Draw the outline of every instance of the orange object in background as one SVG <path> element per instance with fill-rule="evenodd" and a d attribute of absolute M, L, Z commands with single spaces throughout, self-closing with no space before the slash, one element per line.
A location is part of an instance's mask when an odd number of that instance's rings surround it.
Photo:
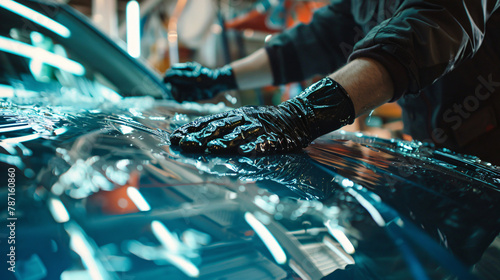
<path fill-rule="evenodd" d="M 256 10 L 252 10 L 246 14 L 226 22 L 226 28 L 231 29 L 241 30 L 250 29 L 263 32 L 271 33 L 275 33 L 281 31 L 278 29 L 273 29 L 269 28 L 266 24 L 267 15 L 266 13 L 262 13 Z"/>
<path fill-rule="evenodd" d="M 140 212 L 134 203 L 129 197 L 126 190 L 130 187 L 138 188 L 140 174 L 137 172 L 132 172 L 129 179 L 126 184 L 115 189 L 110 191 L 101 191 L 92 196 L 91 195 L 91 200 L 102 206 L 101 209 L 102 213 L 116 215 Z"/>
<path fill-rule="evenodd" d="M 390 119 L 396 119 L 401 118 L 402 112 L 402 110 L 400 106 L 396 103 L 386 103 L 382 105 L 375 109 L 374 114 L 383 118 Z"/>
<path fill-rule="evenodd" d="M 292 8 L 291 6 L 292 17 L 288 12 L 287 24 L 287 28 L 295 25 L 296 24 L 301 23 L 308 24 L 312 19 L 314 11 L 326 5 L 327 2 L 323 1 L 308 1 L 298 2 L 294 1 Z M 288 4 L 291 1 L 287 1 Z"/>
<path fill-rule="evenodd" d="M 307 1 L 299 2 L 289 0 L 285 1 L 286 16 L 287 14 L 286 25 L 287 28 L 293 26 L 298 23 L 308 23 L 311 21 L 314 11 L 326 5 L 326 1 Z M 226 22 L 226 27 L 230 29 L 242 30 L 249 29 L 270 33 L 276 33 L 282 30 L 278 29 L 269 28 L 266 23 L 268 16 L 267 11 L 262 12 L 254 9 L 254 10 Z"/>
<path fill-rule="evenodd" d="M 105 199 L 105 203 L 103 203 L 102 212 L 108 214 L 123 214 L 134 213 L 139 212 L 139 210 L 128 196 L 127 193 L 128 185 L 125 185 L 114 190 L 106 192 L 100 192 Z"/>
<path fill-rule="evenodd" d="M 171 64 L 168 45 L 163 42 L 159 40 L 149 46 L 150 51 L 150 55 L 145 59 L 150 66 L 158 71 L 158 73 L 164 73 L 170 68 Z M 179 62 L 186 62 L 191 60 L 194 51 L 185 46 L 181 42 L 177 42 L 178 44 L 178 48 Z M 171 22 L 171 17 L 166 13 L 160 13 L 159 15 L 161 23 L 161 27 L 166 31 L 170 30 L 169 29 L 169 25 Z M 168 40 L 167 37 L 163 39 Z"/>
<path fill-rule="evenodd" d="M 241 16 L 226 21 L 226 28 L 243 31 L 244 30 L 251 30 L 273 34 L 282 31 L 282 29 L 274 29 L 267 25 L 269 13 L 272 9 L 271 7 L 265 11 L 260 11 L 255 9 Z M 286 28 L 289 28 L 297 24 L 302 23 L 306 24 L 311 21 L 315 11 L 320 8 L 327 5 L 328 1 L 296 1 L 286 0 L 285 2 Z M 263 88 L 263 94 L 264 104 L 266 105 L 277 104 L 269 100 L 273 100 L 272 96 L 278 87 L 273 86 L 268 86 Z M 295 90 L 298 84 L 286 85 L 283 90 L 280 97 L 281 101 L 288 100 L 291 96 L 290 91 Z"/>
<path fill-rule="evenodd" d="M 149 65 L 155 69 L 160 73 L 164 73 L 170 68 L 171 64 L 170 62 L 168 48 L 162 54 L 162 56 L 152 56 L 147 59 Z M 178 53 L 179 51 L 179 62 L 185 62 L 190 61 L 193 54 L 193 51 L 187 48 L 181 44 L 179 44 Z M 157 45 L 151 45 L 152 53 L 156 52 Z"/>

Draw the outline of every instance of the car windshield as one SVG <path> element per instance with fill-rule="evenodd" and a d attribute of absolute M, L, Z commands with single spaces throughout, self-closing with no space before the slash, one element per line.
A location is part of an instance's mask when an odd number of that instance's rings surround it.
<path fill-rule="evenodd" d="M 160 79 L 91 26 L 86 20 L 65 6 L 43 2 L 0 0 L 0 165 L 2 172 L 0 215 L 8 224 L 2 231 L 1 246 L 14 279 L 285 279 L 475 279 L 475 275 L 498 280 L 500 241 L 498 234 L 500 215 L 500 171 L 475 157 L 461 155 L 420 142 L 378 138 L 340 130 L 317 138 L 312 144 L 298 152 L 263 156 L 232 154 L 186 153 L 170 143 L 170 135 L 176 129 L 200 116 L 222 112 L 228 109 L 223 103 L 214 104 L 160 100 L 167 92 Z"/>
<path fill-rule="evenodd" d="M 33 103 L 41 100 L 74 104 L 86 99 L 96 101 L 117 100 L 125 96 L 151 96 L 161 98 L 165 92 L 163 86 L 155 76 L 114 44 L 87 25 L 82 17 L 62 6 L 56 5 L 42 5 L 34 1 L 1 1 L 0 12 L 2 19 L 0 26 L 0 97 L 12 98 L 17 103 Z"/>

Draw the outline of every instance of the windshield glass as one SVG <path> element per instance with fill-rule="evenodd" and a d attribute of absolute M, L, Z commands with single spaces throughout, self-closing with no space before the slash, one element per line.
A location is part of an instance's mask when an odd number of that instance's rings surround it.
<path fill-rule="evenodd" d="M 115 45 L 94 30 L 75 14 L 58 5 L 49 6 L 30 1 L 1 1 L 0 12 L 2 19 L 0 26 L 0 97 L 12 98 L 18 103 L 34 103 L 40 101 L 54 103 L 76 103 L 86 99 L 105 101 L 116 101 L 125 96 L 139 96 L 150 95 L 158 98 L 163 96 L 164 88 L 157 78 Z"/>

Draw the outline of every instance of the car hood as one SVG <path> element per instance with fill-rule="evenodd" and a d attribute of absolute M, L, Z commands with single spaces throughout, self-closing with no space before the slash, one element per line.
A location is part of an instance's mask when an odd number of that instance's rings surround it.
<path fill-rule="evenodd" d="M 15 218 L 17 279 L 73 279 L 77 278 L 116 279 L 186 278 L 305 279 L 411 279 L 442 278 L 452 275 L 464 278 L 474 277 L 470 270 L 488 251 L 499 230 L 500 172 L 497 168 L 474 157 L 460 155 L 420 143 L 385 139 L 341 131 L 325 135 L 299 153 L 262 156 L 187 154 L 169 145 L 169 132 L 198 116 L 228 109 L 221 105 L 180 104 L 144 98 L 126 98 L 115 104 L 99 104 L 94 107 L 25 105 L 3 102 L 0 114 L 0 162 L 3 172 L 15 173 L 15 206 L 1 208 L 3 218 Z M 7 201 L 11 188 L 1 188 L 2 201 Z"/>

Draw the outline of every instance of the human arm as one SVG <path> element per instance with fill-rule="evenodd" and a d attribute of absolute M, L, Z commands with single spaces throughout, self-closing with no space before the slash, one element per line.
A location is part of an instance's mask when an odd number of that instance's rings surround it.
<path fill-rule="evenodd" d="M 361 58 L 353 61 L 329 76 L 338 82 L 349 92 L 355 106 L 356 117 L 361 115 L 388 101 L 387 96 L 392 96 L 393 90 L 393 84 L 390 77 L 384 67 L 378 61 L 368 58 Z M 234 61 L 230 65 L 234 75 L 238 89 L 248 89 L 260 87 L 268 85 L 272 83 L 273 76 L 267 52 L 263 49 L 259 49 L 254 53 L 242 59 Z"/>
<path fill-rule="evenodd" d="M 369 31 L 367 35 L 355 45 L 349 60 L 353 60 L 361 57 L 367 57 L 377 60 L 386 68 L 395 83 L 393 102 L 405 94 L 415 94 L 434 82 L 442 76 L 459 66 L 461 62 L 472 57 L 481 46 L 484 36 L 497 36 L 493 34 L 485 34 L 485 27 L 491 14 L 498 10 L 500 6 L 500 1 L 496 0 L 478 1 L 473 0 L 457 1 L 422 0 L 408 0 L 402 2 L 394 14 Z"/>
<path fill-rule="evenodd" d="M 300 24 L 279 34 L 274 34 L 264 47 L 244 58 L 235 61 L 224 67 L 216 69 L 211 69 L 198 65 L 194 67 L 185 67 L 185 64 L 175 65 L 166 72 L 164 81 L 172 86 L 172 94 L 177 101 L 207 99 L 212 97 L 221 91 L 233 89 L 245 89 L 256 88 L 272 84 L 279 85 L 294 81 L 301 81 L 314 75 L 327 75 L 346 63 L 348 53 L 343 49 L 344 45 L 353 45 L 356 38 L 352 31 L 358 30 L 350 13 L 350 1 L 341 1 L 323 8 L 315 12 L 313 20 L 310 24 Z M 224 75 L 219 75 L 219 69 L 223 69 Z M 200 75 L 202 80 L 209 82 L 199 83 Z M 235 80 L 226 78 L 233 76 Z"/>
<path fill-rule="evenodd" d="M 369 58 L 359 58 L 352 61 L 340 69 L 329 76 L 340 84 L 348 93 L 353 103 L 355 112 L 357 117 L 369 112 L 379 106 L 387 102 L 392 98 L 394 88 L 392 79 L 384 66 L 377 61 Z"/>
<path fill-rule="evenodd" d="M 242 90 L 249 89 L 257 88 L 269 85 L 271 85 L 273 80 L 273 76 L 268 56 L 264 48 L 262 48 L 257 50 L 257 51 L 246 57 L 235 61 L 229 64 L 233 70 L 238 88 Z"/>
<path fill-rule="evenodd" d="M 463 60 L 473 55 L 482 42 L 482 31 L 490 14 L 500 6 L 499 1 L 472 2 L 454 7 L 445 7 L 458 4 L 452 1 L 443 2 L 442 1 L 404 1 L 395 15 L 372 30 L 365 39 L 359 42 L 350 58 L 351 62 L 331 76 L 347 89 L 349 101 L 352 100 L 353 112 L 347 117 L 343 113 L 341 118 L 333 111 L 332 116 L 342 121 L 321 126 L 322 133 L 334 130 L 349 122 L 354 116 L 358 116 L 387 101 L 396 99 L 406 92 L 415 93 L 455 67 Z M 259 113 L 255 114 L 253 110 L 239 111 L 229 115 L 233 120 L 237 119 L 243 126 L 249 119 L 253 127 L 275 127 L 275 132 L 265 135 L 272 135 L 274 144 L 267 141 L 262 134 L 258 135 L 259 139 L 249 138 L 245 135 L 236 135 L 231 127 L 231 145 L 239 146 L 243 141 L 247 147 L 255 142 L 254 147 L 265 147 L 259 152 L 266 152 L 266 145 L 274 151 L 288 151 L 304 147 L 320 134 L 311 133 L 310 127 L 316 126 L 302 123 L 300 129 L 286 129 L 286 123 L 296 124 L 296 120 L 307 119 L 307 105 L 298 118 L 289 113 L 279 111 L 263 114 Z M 210 127 L 211 132 L 204 128 L 214 120 L 225 129 L 230 127 L 228 119 L 214 119 L 208 118 L 189 128 L 174 134 L 174 143 L 191 147 L 203 148 L 213 140 L 225 138 L 227 134 L 214 126 Z M 274 70 L 271 55 L 270 58 L 274 81 L 284 76 L 290 77 Z M 211 144 L 214 150 L 224 151 L 225 147 L 216 141 Z M 298 133 L 300 137 L 287 137 Z M 287 56 L 293 62 L 295 56 Z M 277 133 L 280 129 L 286 133 Z M 274 143 L 286 143 L 280 146 Z M 292 70 L 303 69 L 291 67 Z M 347 101 L 344 105 L 349 108 Z"/>
<path fill-rule="evenodd" d="M 164 82 L 169 84 L 172 95 L 178 102 L 187 101 L 195 101 L 213 98 L 218 93 L 224 91 L 238 89 L 242 90 L 261 87 L 272 84 L 272 78 L 273 76 L 265 49 L 262 48 L 244 58 L 235 61 L 221 68 L 212 69 L 195 62 L 181 63 L 175 65 L 165 73 Z"/>
<path fill-rule="evenodd" d="M 209 151 L 215 153 L 267 154 L 265 153 L 297 151 L 309 145 L 315 138 L 353 122 L 354 118 L 378 106 L 391 99 L 392 95 L 392 81 L 383 67 L 375 61 L 370 59 L 357 59 L 335 72 L 329 77 L 323 79 L 304 90 L 300 95 L 277 106 L 242 107 L 231 111 L 199 119 L 180 128 L 173 132 L 170 138 L 172 145 L 178 145 L 186 151 L 197 152 Z M 346 92 L 342 85 L 332 79 L 338 79 L 351 92 Z"/>
<path fill-rule="evenodd" d="M 486 34 L 486 26 L 491 14 L 496 12 L 500 6 L 500 0 L 477 1 L 473 0 L 460 1 L 420 0 L 402 0 L 398 6 L 387 6 L 381 11 L 378 1 L 340 1 L 317 12 L 310 25 L 301 24 L 275 37 L 266 45 L 274 75 L 274 84 L 279 84 L 302 80 L 316 74 L 329 74 L 345 63 L 347 59 L 351 61 L 358 58 L 372 58 L 384 66 L 395 83 L 393 102 L 407 93 L 415 94 L 458 66 L 463 61 L 474 56 L 482 43 L 484 36 L 497 36 L 493 33 Z M 355 2 L 364 2 L 356 7 Z M 356 23 L 365 22 L 362 27 Z M 375 26 L 370 31 L 367 26 Z M 375 5 L 363 5 L 372 3 Z"/>

